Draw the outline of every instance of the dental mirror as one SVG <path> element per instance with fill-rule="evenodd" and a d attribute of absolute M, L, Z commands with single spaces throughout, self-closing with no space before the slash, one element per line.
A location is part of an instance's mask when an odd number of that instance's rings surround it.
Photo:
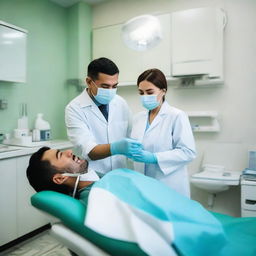
<path fill-rule="evenodd" d="M 150 15 L 141 15 L 143 16 L 138 16 L 131 19 L 126 22 L 122 27 L 122 34 L 123 40 L 127 47 L 134 50 L 139 51 L 144 51 L 150 49 L 154 47 L 161 41 L 162 37 L 162 31 L 160 23 L 158 18 L 154 16 Z"/>

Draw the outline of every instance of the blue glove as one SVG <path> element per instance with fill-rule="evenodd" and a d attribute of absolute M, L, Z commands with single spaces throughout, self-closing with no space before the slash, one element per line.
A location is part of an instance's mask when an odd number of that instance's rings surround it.
<path fill-rule="evenodd" d="M 158 162 L 157 159 L 156 155 L 155 154 L 148 151 L 143 150 L 139 150 L 131 156 L 131 159 L 137 162 L 142 162 L 150 164 L 156 164 Z"/>
<path fill-rule="evenodd" d="M 111 143 L 110 146 L 111 155 L 122 154 L 130 157 L 131 155 L 135 153 L 140 149 L 142 149 L 142 144 L 139 142 L 133 139 L 132 139 L 125 138 L 121 140 L 116 142 Z"/>

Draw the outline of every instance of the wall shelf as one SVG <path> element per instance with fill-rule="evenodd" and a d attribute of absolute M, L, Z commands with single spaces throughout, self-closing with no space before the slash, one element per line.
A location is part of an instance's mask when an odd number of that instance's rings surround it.
<path fill-rule="evenodd" d="M 132 86 L 137 85 L 137 81 L 129 81 L 127 82 L 122 82 L 118 83 L 118 86 Z M 172 77 L 168 76 L 166 76 L 167 84 L 170 84 L 170 82 L 174 82 L 179 81 L 179 78 Z"/>
<path fill-rule="evenodd" d="M 194 132 L 219 132 L 220 130 L 220 126 L 218 120 L 217 121 L 218 113 L 215 111 L 191 111 L 187 112 L 191 125 L 193 133 Z"/>

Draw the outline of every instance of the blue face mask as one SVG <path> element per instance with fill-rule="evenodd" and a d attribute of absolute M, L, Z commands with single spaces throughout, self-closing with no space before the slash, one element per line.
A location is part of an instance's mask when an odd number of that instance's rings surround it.
<path fill-rule="evenodd" d="M 104 105 L 106 104 L 110 104 L 108 103 L 115 97 L 117 89 L 112 89 L 98 88 L 97 95 L 93 97 L 98 101 L 98 102 Z"/>
<path fill-rule="evenodd" d="M 101 104 L 106 105 L 104 104 L 109 104 L 111 100 L 115 97 L 117 89 L 116 88 L 114 89 L 110 89 L 100 88 L 93 82 L 97 88 L 98 88 L 97 93 L 94 97 L 98 103 L 99 102 Z"/>
<path fill-rule="evenodd" d="M 157 100 L 157 95 L 142 95 L 141 98 L 141 102 L 143 106 L 144 107 L 149 110 L 155 109 L 155 108 L 159 106 L 160 102 L 158 101 Z"/>

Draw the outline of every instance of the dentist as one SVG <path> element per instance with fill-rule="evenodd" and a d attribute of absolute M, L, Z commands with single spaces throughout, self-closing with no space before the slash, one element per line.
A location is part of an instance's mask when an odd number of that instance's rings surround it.
<path fill-rule="evenodd" d="M 194 140 L 190 124 L 187 116 L 183 111 L 169 105 L 165 100 L 165 95 L 167 91 L 167 82 L 163 73 L 157 69 L 150 69 L 145 71 L 138 77 L 137 84 L 141 99 L 142 105 L 148 110 L 139 113 L 135 116 L 131 135 L 131 138 L 136 139 L 143 144 L 144 149 L 138 149 L 136 154 L 133 154 L 132 158 L 134 161 L 134 169 L 139 171 L 164 183 L 178 192 L 190 198 L 190 189 L 187 169 L 186 165 L 196 157 L 196 153 Z"/>
<path fill-rule="evenodd" d="M 94 169 L 103 174 L 113 169 L 126 167 L 126 156 L 142 146 L 139 142 L 127 138 L 130 134 L 130 111 L 125 100 L 116 94 L 118 82 L 119 71 L 116 65 L 110 60 L 106 58 L 100 58 L 94 60 L 88 65 L 88 69 L 86 83 L 88 87 L 78 96 L 67 105 L 65 111 L 65 119 L 68 137 L 73 144 L 76 154 L 89 162 L 89 168 Z"/>

